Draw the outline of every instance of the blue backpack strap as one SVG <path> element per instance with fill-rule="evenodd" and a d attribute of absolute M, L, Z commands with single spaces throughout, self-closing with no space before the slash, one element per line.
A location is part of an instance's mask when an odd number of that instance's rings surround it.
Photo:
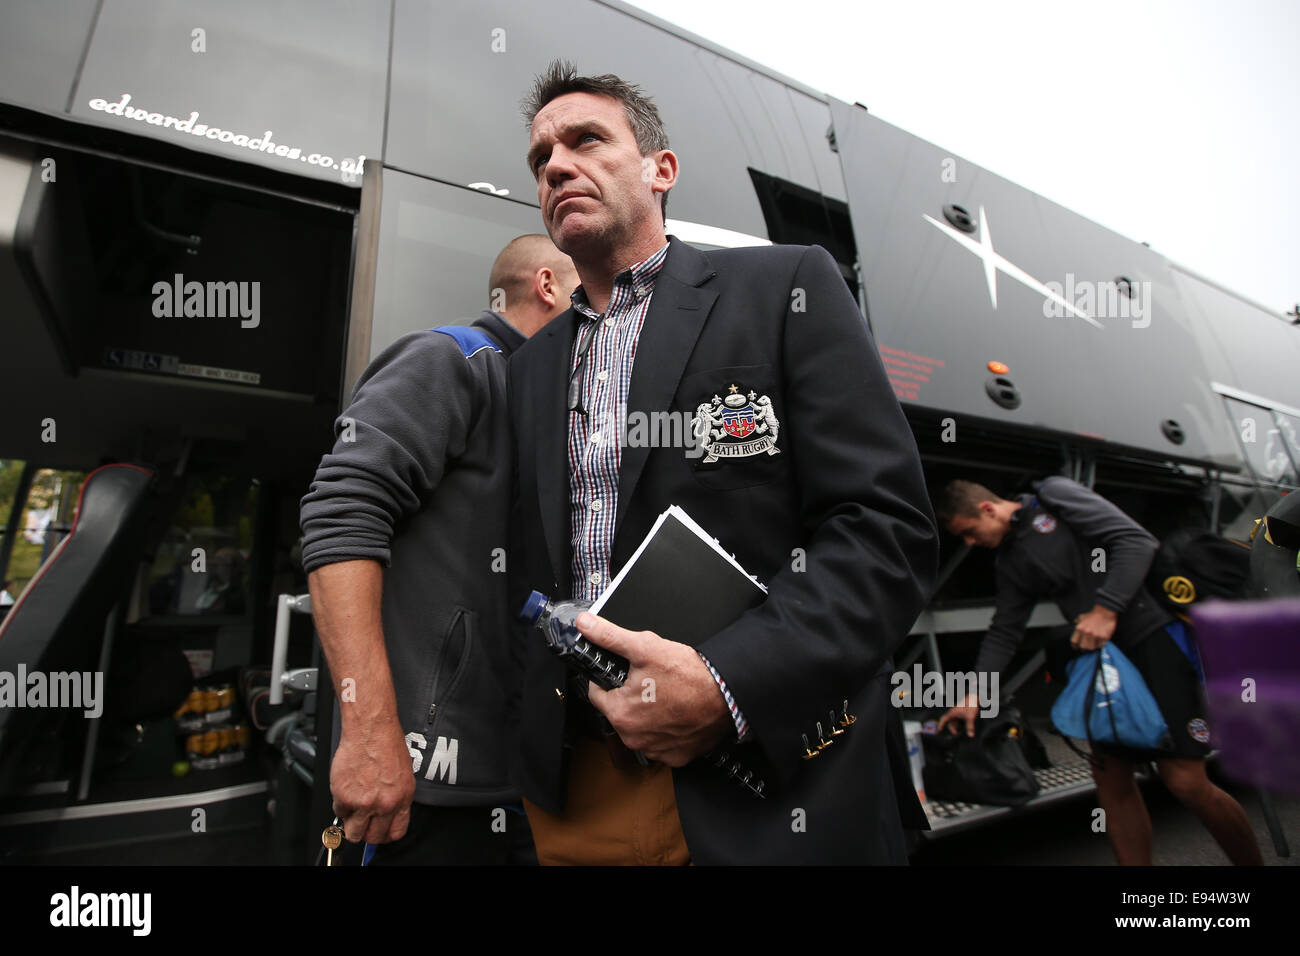
<path fill-rule="evenodd" d="M 446 334 L 456 341 L 465 357 L 468 358 L 485 348 L 490 348 L 500 353 L 501 349 L 487 333 L 481 329 L 469 326 L 453 326 L 436 327 L 430 331 Z"/>

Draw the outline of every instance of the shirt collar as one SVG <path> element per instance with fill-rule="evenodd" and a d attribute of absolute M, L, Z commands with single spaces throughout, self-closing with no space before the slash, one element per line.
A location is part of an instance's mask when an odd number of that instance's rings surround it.
<path fill-rule="evenodd" d="M 1019 523 L 1028 512 L 1034 508 L 1035 502 L 1035 496 L 1028 494 L 1022 494 L 1017 496 L 1016 500 L 1020 502 L 1021 507 L 1016 510 L 1011 517 L 1012 523 Z"/>
<path fill-rule="evenodd" d="M 657 276 L 663 267 L 670 244 L 666 240 L 664 245 L 652 255 L 624 270 L 615 277 L 611 298 L 611 304 L 617 296 L 619 290 L 630 288 L 632 297 L 635 301 L 639 301 L 652 294 L 655 286 Z M 571 295 L 571 302 L 577 312 L 590 318 L 598 317 L 589 302 L 584 288 L 580 284 Z"/>
<path fill-rule="evenodd" d="M 1035 496 L 1031 494 L 1020 494 L 1016 499 L 1022 504 L 1010 517 L 1011 528 L 1002 544 L 1007 544 L 1013 536 L 1017 538 L 1028 531 L 1032 523 L 1026 519 L 1031 513 L 1037 510 L 1035 506 Z"/>
<path fill-rule="evenodd" d="M 504 354 L 509 355 L 526 341 L 526 337 L 503 315 L 490 310 L 484 310 L 472 325 L 485 330 L 502 348 Z"/>

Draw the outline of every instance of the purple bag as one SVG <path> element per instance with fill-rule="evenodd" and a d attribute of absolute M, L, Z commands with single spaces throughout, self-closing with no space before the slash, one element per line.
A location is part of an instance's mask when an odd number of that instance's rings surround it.
<path fill-rule="evenodd" d="M 1258 787 L 1300 795 L 1300 599 L 1291 598 L 1261 601 L 1209 601 L 1190 608 L 1206 675 L 1206 694 L 1215 740 L 1226 773 Z"/>

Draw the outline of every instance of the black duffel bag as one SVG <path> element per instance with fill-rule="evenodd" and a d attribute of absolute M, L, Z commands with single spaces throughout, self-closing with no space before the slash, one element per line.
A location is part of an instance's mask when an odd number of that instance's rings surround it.
<path fill-rule="evenodd" d="M 923 778 L 927 799 L 1004 806 L 1020 806 L 1032 799 L 1040 789 L 1021 744 L 1026 730 L 1016 708 L 1004 708 L 997 717 L 977 720 L 975 737 L 967 737 L 962 722 L 957 724 L 960 733 L 952 734 L 947 730 L 923 737 L 925 761 Z"/>

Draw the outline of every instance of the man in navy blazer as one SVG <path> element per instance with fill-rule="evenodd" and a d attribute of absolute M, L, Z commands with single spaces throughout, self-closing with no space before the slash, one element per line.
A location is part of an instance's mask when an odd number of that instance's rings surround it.
<path fill-rule="evenodd" d="M 571 64 L 557 63 L 539 78 L 524 111 L 531 124 L 528 157 L 548 233 L 575 262 L 582 282 L 573 304 L 516 353 L 510 368 L 510 402 L 517 443 L 517 496 L 509 565 L 513 601 L 535 588 L 557 598 L 595 596 L 628 560 L 661 512 L 673 503 L 682 507 L 770 589 L 766 601 L 694 649 L 652 632 L 632 633 L 588 613 L 578 620 L 586 637 L 630 659 L 629 680 L 615 692 L 574 683 L 534 630 L 514 639 L 521 686 L 512 706 L 517 748 L 515 771 L 543 862 L 905 863 L 904 825 L 925 828 L 888 690 L 893 654 L 924 605 L 935 578 L 939 545 L 916 446 L 857 305 L 830 255 L 818 245 L 700 251 L 664 233 L 665 201 L 679 169 L 653 103 L 617 76 L 579 77 Z M 705 441 L 622 443 L 628 424 L 667 411 Z M 649 767 L 619 756 L 646 756 Z"/>

